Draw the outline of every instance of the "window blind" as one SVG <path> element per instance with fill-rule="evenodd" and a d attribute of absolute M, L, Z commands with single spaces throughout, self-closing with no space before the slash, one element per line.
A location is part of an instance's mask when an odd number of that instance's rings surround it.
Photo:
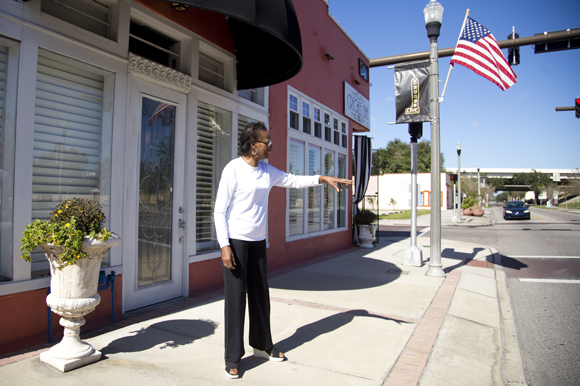
<path fill-rule="evenodd" d="M 57 203 L 67 198 L 76 197 L 93 198 L 98 192 L 100 176 L 102 120 L 104 77 L 43 57 L 39 55 L 35 109 L 32 196 L 32 219 L 47 219 Z"/>

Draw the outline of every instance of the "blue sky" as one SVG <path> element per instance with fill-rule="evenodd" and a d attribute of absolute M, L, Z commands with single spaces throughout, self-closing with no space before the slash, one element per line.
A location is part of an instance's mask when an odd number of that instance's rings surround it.
<path fill-rule="evenodd" d="M 580 49 L 538 54 L 534 54 L 533 46 L 522 46 L 520 50 L 521 63 L 513 67 L 518 82 L 506 91 L 466 68 L 457 64 L 452 71 L 440 110 L 441 151 L 445 158 L 444 167 L 457 167 L 456 145 L 459 141 L 462 145 L 461 168 L 475 168 L 478 163 L 483 168 L 580 168 L 580 119 L 576 119 L 573 111 L 555 112 L 556 107 L 573 106 L 575 98 L 580 96 Z M 429 50 L 429 40 L 426 34 L 423 11 L 428 0 L 391 1 L 387 0 L 329 0 L 330 12 L 370 59 Z M 519 37 L 528 37 L 538 33 L 580 28 L 580 0 L 528 1 L 501 1 L 497 0 L 475 1 L 439 0 L 444 9 L 439 48 L 450 48 L 456 45 L 467 8 L 471 17 L 491 31 L 497 41 L 506 40 L 514 25 Z M 385 66 L 370 69 L 371 131 L 366 135 L 374 137 L 373 148 L 385 148 L 390 140 L 397 138 L 409 142 L 408 124 L 387 125 L 395 120 L 394 81 L 394 70 Z M 451 57 L 439 58 L 440 96 L 448 73 Z M 431 132 L 429 123 L 423 123 L 423 139 L 430 140 Z M 507 48 L 503 52 L 507 58 Z"/>

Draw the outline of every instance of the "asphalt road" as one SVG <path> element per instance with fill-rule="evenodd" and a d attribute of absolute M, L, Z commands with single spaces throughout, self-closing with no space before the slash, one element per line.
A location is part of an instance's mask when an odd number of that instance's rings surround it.
<path fill-rule="evenodd" d="M 559 386 L 580 385 L 580 214 L 575 214 L 531 208 L 532 220 L 503 220 L 502 209 L 500 205 L 492 208 L 494 226 L 474 228 L 443 227 L 442 238 L 481 244 L 496 248 L 502 257 L 502 265 L 505 272 L 516 323 L 528 384 L 532 386 Z"/>

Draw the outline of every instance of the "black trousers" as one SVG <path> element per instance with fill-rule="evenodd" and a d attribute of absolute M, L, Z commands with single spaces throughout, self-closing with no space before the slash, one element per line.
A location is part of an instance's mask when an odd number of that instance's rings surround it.
<path fill-rule="evenodd" d="M 222 266 L 225 297 L 225 362 L 238 363 L 245 353 L 243 339 L 246 302 L 246 291 L 248 300 L 249 320 L 249 344 L 254 348 L 270 352 L 273 348 L 270 324 L 270 303 L 267 276 L 266 241 L 247 241 L 230 239 L 230 246 L 233 251 L 236 267 L 233 271 Z"/>

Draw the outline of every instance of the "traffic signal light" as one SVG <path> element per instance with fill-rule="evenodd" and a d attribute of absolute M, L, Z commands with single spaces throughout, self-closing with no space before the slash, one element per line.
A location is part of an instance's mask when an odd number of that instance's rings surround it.
<path fill-rule="evenodd" d="M 520 51 L 519 47 L 512 47 L 508 49 L 508 61 L 511 66 L 520 64 Z M 513 35 L 515 35 L 515 38 L 519 38 L 519 35 L 520 34 L 517 33 L 508 35 L 508 39 L 514 39 Z"/>
<path fill-rule="evenodd" d="M 450 181 L 453 183 L 457 181 L 458 179 L 458 174 L 450 174 Z"/>
<path fill-rule="evenodd" d="M 580 119 L 580 98 L 576 98 L 575 101 L 575 116 Z"/>

